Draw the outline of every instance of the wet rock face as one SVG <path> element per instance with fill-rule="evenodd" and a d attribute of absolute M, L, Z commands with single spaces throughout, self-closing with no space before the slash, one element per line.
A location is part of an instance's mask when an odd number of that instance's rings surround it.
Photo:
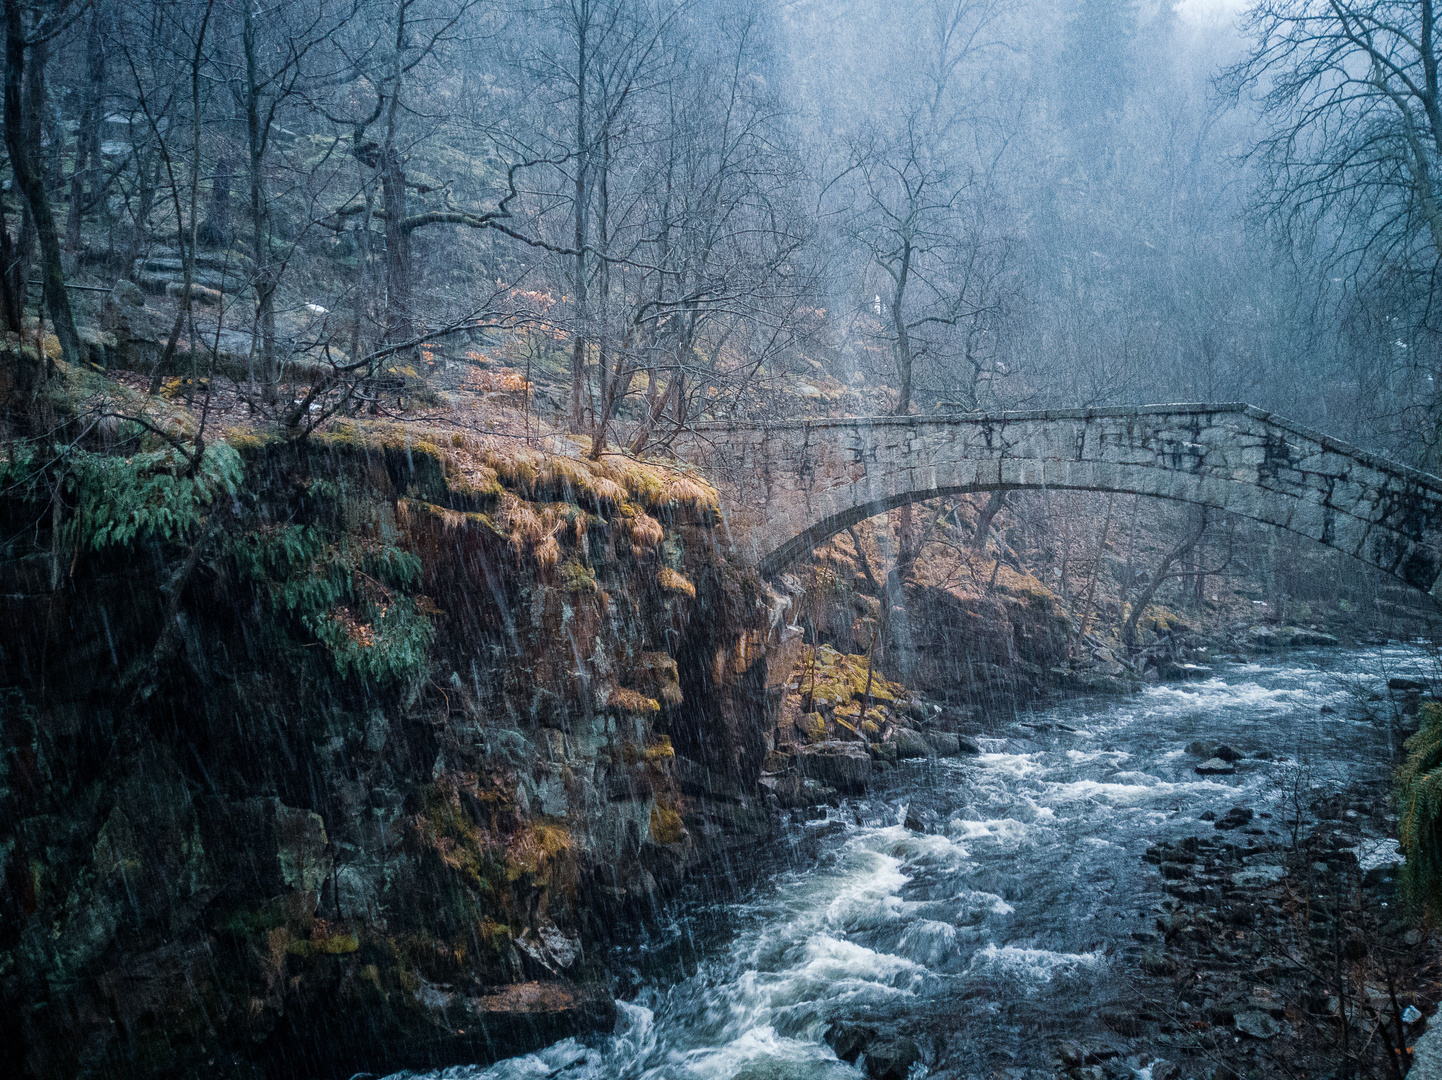
<path fill-rule="evenodd" d="M 1048 682 L 1050 669 L 1067 664 L 1068 622 L 1049 596 L 1041 593 L 996 599 L 961 598 L 943 589 L 915 586 L 908 591 L 908 607 L 914 650 L 902 679 L 916 692 L 941 692 L 951 696 L 973 697 L 994 693 L 1014 694 L 1028 692 Z"/>
<path fill-rule="evenodd" d="M 801 775 L 840 792 L 855 793 L 862 791 L 872 777 L 873 769 L 872 757 L 864 745 L 837 741 L 829 741 L 799 748 L 796 755 L 798 770 Z"/>
<path fill-rule="evenodd" d="M 490 1059 L 612 1023 L 615 1008 L 598 983 L 598 943 L 706 859 L 769 828 L 757 786 L 771 715 L 789 670 L 786 600 L 720 559 L 705 515 L 584 510 L 571 503 L 518 500 L 507 513 L 570 516 L 556 559 L 517 550 L 489 516 L 443 509 L 424 457 L 331 452 L 310 458 L 289 449 L 250 463 L 238 532 L 307 516 L 319 484 L 350 492 L 330 525 L 352 544 L 386 541 L 418 556 L 435 639 L 414 677 L 388 683 L 338 671 L 311 642 L 277 632 L 270 600 L 216 556 L 183 594 L 177 657 L 141 695 L 127 673 L 143 669 L 161 629 L 160 591 L 176 553 L 79 560 L 66 590 L 52 598 L 11 565 L 0 640 L 0 822 L 0 1043 L 26 1076 L 333 1075 Z M 30 595 L 57 616 L 48 620 L 14 598 Z"/>

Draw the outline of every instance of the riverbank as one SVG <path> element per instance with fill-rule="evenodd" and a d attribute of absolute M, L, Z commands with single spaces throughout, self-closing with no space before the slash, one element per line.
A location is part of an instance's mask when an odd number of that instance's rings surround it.
<path fill-rule="evenodd" d="M 1179 1078 L 1284 1074 L 1292 1046 L 1326 1057 L 1328 1044 L 1302 1021 L 1329 1023 L 1315 987 L 1299 986 L 1282 963 L 1303 940 L 1282 935 L 1311 895 L 1314 913 L 1329 881 L 1312 863 L 1367 877 L 1366 862 L 1387 854 L 1368 843 L 1390 829 L 1388 730 L 1349 709 L 1357 687 L 1386 696 L 1386 676 L 1425 675 L 1427 660 L 1413 649 L 1393 647 L 1358 651 L 1300 650 L 1257 664 L 1223 664 L 1211 679 L 1146 687 L 1136 697 L 1079 699 L 990 718 L 976 756 L 903 760 L 881 785 L 818 816 L 798 815 L 737 895 L 692 888 L 663 927 L 617 958 L 635 970 L 616 1036 L 598 1041 L 564 1041 L 537 1055 L 466 1074 L 496 1080 L 543 1074 L 563 1078 L 740 1076 L 836 1080 L 862 1074 L 902 1076 L 914 1058 L 934 1077 L 1129 1078 L 1138 1070 Z M 1397 968 L 1399 995 L 1429 1017 L 1438 1001 L 1430 972 Z M 1298 855 L 1288 855 L 1287 778 L 1307 777 Z M 1214 756 L 1220 743 L 1238 752 L 1231 773 L 1202 775 L 1195 743 Z M 1246 926 L 1232 920 L 1239 905 L 1256 905 Z M 1330 941 L 1329 923 L 1318 917 L 1316 942 Z M 1283 1015 L 1256 1006 L 1269 991 Z M 1434 955 L 1429 939 L 1418 938 L 1412 952 Z M 1369 881 L 1389 888 L 1379 861 Z"/>

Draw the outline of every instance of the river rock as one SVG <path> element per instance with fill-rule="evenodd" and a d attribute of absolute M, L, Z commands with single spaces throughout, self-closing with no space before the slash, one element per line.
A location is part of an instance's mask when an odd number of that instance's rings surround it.
<path fill-rule="evenodd" d="M 820 712 L 811 712 L 803 715 L 795 721 L 796 731 L 809 743 L 819 743 L 825 741 L 826 735 L 826 727 L 824 719 Z"/>
<path fill-rule="evenodd" d="M 1388 689 L 1395 691 L 1418 691 L 1429 689 L 1426 682 L 1403 677 L 1393 677 L 1388 679 Z"/>
<path fill-rule="evenodd" d="M 1239 828 L 1253 821 L 1254 813 L 1249 807 L 1235 806 L 1229 810 L 1218 820 L 1214 824 L 1214 828 L 1221 830 L 1229 830 Z"/>
<path fill-rule="evenodd" d="M 1243 756 L 1240 752 L 1226 744 L 1218 744 L 1210 755 L 1226 762 L 1235 762 L 1241 759 Z"/>
<path fill-rule="evenodd" d="M 882 1037 L 875 1026 L 838 1022 L 832 1024 L 823 1037 L 833 1050 L 839 1059 L 849 1064 L 855 1064 L 864 1056 L 865 1073 L 873 1080 L 905 1080 L 913 1065 L 921 1059 L 920 1050 L 914 1041 L 904 1036 Z"/>
<path fill-rule="evenodd" d="M 1213 757 L 1199 764 L 1194 767 L 1195 772 L 1203 776 L 1216 775 L 1231 775 L 1235 773 L 1235 766 L 1230 763 L 1219 758 Z"/>
<path fill-rule="evenodd" d="M 831 740 L 798 748 L 796 757 L 799 772 L 804 776 L 844 792 L 855 793 L 863 790 L 872 775 L 872 759 L 863 744 Z"/>
<path fill-rule="evenodd" d="M 865 1051 L 865 1066 L 867 1075 L 873 1080 L 906 1080 L 911 1069 L 921 1058 L 919 1047 L 913 1040 L 904 1036 L 898 1036 L 869 1043 Z"/>
<path fill-rule="evenodd" d="M 918 732 L 912 729 L 900 728 L 894 732 L 890 741 L 895 745 L 898 757 L 902 759 L 909 759 L 929 757 L 935 752 L 930 742 Z"/>
<path fill-rule="evenodd" d="M 1133 1038 L 1142 1034 L 1144 1028 L 1142 1022 L 1133 1010 L 1122 1008 L 1103 1008 L 1095 1012 L 1096 1017 L 1108 1028 L 1125 1038 Z"/>
<path fill-rule="evenodd" d="M 1267 1013 L 1260 1010 L 1249 1009 L 1235 1013 L 1233 1021 L 1235 1029 L 1240 1033 L 1259 1039 L 1269 1039 L 1281 1033 L 1282 1025 Z"/>
<path fill-rule="evenodd" d="M 826 803 L 836 793 L 836 789 L 809 778 L 791 774 L 779 776 L 762 776 L 759 781 L 762 788 L 775 798 L 778 807 L 786 809 L 801 809 Z"/>
<path fill-rule="evenodd" d="M 877 1029 L 868 1025 L 852 1024 L 838 1022 L 832 1024 L 822 1037 L 832 1048 L 837 1057 L 848 1064 L 854 1064 L 870 1043 L 877 1038 L 879 1033 Z"/>
<path fill-rule="evenodd" d="M 1291 636 L 1291 644 L 1295 646 L 1318 647 L 1335 647 L 1340 645 L 1339 639 L 1333 635 L 1317 631 L 1303 630 L 1298 630 Z"/>
<path fill-rule="evenodd" d="M 1212 756 L 1212 745 L 1206 741 L 1201 739 L 1190 742 L 1186 747 L 1186 752 L 1193 756 L 1204 758 L 1208 758 Z"/>
<path fill-rule="evenodd" d="M 1425 1080 L 1431 1080 L 1442 1075 L 1442 1025 L 1434 1025 L 1416 1040 L 1413 1050 L 1413 1064 L 1409 1075 Z"/>
<path fill-rule="evenodd" d="M 466 999 L 466 1009 L 480 1025 L 484 1039 L 501 1047 L 543 1045 L 570 1036 L 614 1028 L 618 1010 L 611 995 L 598 986 L 549 981 L 512 984 L 487 995 Z M 524 1032 L 519 1041 L 516 1032 Z"/>
<path fill-rule="evenodd" d="M 1274 632 L 1263 627 L 1253 627 L 1246 633 L 1246 641 L 1254 648 L 1260 650 L 1269 650 L 1284 647 L 1288 642 L 1290 636 Z"/>
<path fill-rule="evenodd" d="M 959 751 L 959 743 L 956 735 L 944 732 L 926 732 L 924 736 L 934 752 L 941 756 L 956 756 Z"/>
<path fill-rule="evenodd" d="M 1285 867 L 1273 865 L 1259 865 L 1233 873 L 1230 878 L 1231 882 L 1237 887 L 1267 887 L 1278 883 L 1286 874 Z"/>
<path fill-rule="evenodd" d="M 1152 976 L 1163 976 L 1171 974 L 1175 969 L 1175 965 L 1171 958 L 1161 951 L 1155 950 L 1149 950 L 1143 954 L 1139 964 L 1143 972 Z M 1123 1030 L 1121 1034 L 1128 1034 Z"/>

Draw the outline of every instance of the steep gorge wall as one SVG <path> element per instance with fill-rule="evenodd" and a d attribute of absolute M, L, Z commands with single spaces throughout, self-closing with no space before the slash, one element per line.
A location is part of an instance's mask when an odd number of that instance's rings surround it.
<path fill-rule="evenodd" d="M 0 1039 L 25 1076 L 328 1076 L 497 1057 L 609 1020 L 597 947 L 692 868 L 766 832 L 769 818 L 755 797 L 768 717 L 786 677 L 785 600 L 720 557 L 712 494 L 684 477 L 621 460 L 604 465 L 357 427 L 303 445 L 236 438 L 241 477 L 187 534 L 139 527 L 121 543 L 64 546 L 64 529 L 16 497 L 0 508 L 8 544 L 0 572 L 0 718 Z"/>

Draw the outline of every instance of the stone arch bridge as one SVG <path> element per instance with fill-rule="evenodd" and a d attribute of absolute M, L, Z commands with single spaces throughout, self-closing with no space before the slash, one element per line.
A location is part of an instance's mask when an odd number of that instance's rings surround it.
<path fill-rule="evenodd" d="M 722 493 L 726 527 L 737 554 L 769 576 L 849 525 L 910 502 L 971 492 L 1036 489 L 1137 494 L 1197 504 L 1277 526 L 1344 552 L 1434 596 L 1442 586 L 1442 479 L 1399 465 L 1245 404 L 1173 404 L 1128 408 L 708 424 L 687 435 L 681 457 L 697 464 Z"/>

